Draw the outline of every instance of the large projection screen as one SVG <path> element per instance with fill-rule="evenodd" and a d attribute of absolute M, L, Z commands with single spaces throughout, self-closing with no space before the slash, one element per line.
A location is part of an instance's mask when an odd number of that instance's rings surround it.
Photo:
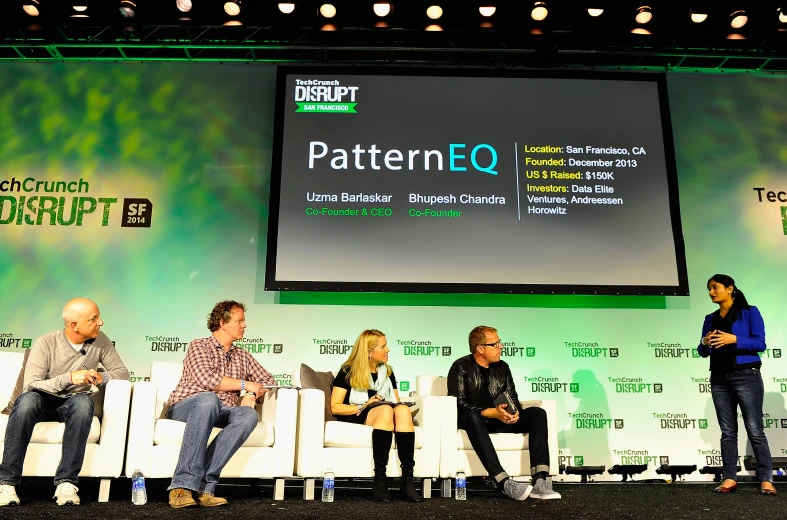
<path fill-rule="evenodd" d="M 688 295 L 688 288 L 665 76 L 661 74 L 507 74 L 450 70 L 283 67 L 278 72 L 266 273 L 266 290 Z"/>

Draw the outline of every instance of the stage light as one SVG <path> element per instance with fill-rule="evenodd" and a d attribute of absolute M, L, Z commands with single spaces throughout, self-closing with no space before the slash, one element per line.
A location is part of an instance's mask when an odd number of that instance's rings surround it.
<path fill-rule="evenodd" d="M 435 32 L 443 31 L 443 28 L 439 25 L 434 24 L 427 26 L 425 29 L 426 31 Z"/>
<path fill-rule="evenodd" d="M 683 475 L 692 473 L 697 470 L 697 465 L 669 465 L 665 464 L 660 466 L 656 469 L 656 473 L 659 474 L 670 475 L 674 483 L 679 477 L 682 479 Z"/>
<path fill-rule="evenodd" d="M 704 12 L 695 12 L 695 10 L 691 10 L 690 12 L 690 16 L 691 20 L 695 23 L 700 23 L 704 22 L 707 18 L 708 14 Z"/>
<path fill-rule="evenodd" d="M 379 17 L 384 17 L 391 13 L 391 7 L 390 3 L 384 2 L 378 2 L 373 5 L 373 9 L 375 13 Z"/>
<path fill-rule="evenodd" d="M 22 7 L 25 13 L 32 17 L 36 17 L 40 15 L 39 8 L 40 3 L 36 0 L 31 0 L 31 3 L 23 5 Z"/>
<path fill-rule="evenodd" d="M 606 470 L 605 466 L 568 466 L 564 468 L 564 473 L 568 475 L 581 475 L 581 483 L 588 483 L 588 476 L 592 476 L 594 475 L 601 474 Z"/>
<path fill-rule="evenodd" d="M 488 6 L 483 6 L 479 7 L 479 11 L 482 16 L 486 17 L 490 17 L 496 12 L 496 8 L 495 6 L 487 5 Z"/>
<path fill-rule="evenodd" d="M 337 27 L 335 25 L 331 24 L 324 24 L 321 28 L 320 30 L 330 32 L 337 31 Z"/>
<path fill-rule="evenodd" d="M 326 18 L 333 18 L 337 12 L 336 7 L 331 4 L 323 4 L 319 10 L 321 15 Z"/>
<path fill-rule="evenodd" d="M 640 465 L 613 465 L 607 472 L 612 475 L 617 474 L 622 475 L 622 481 L 626 481 L 628 477 L 641 473 L 647 470 L 647 464 L 642 464 Z"/>
<path fill-rule="evenodd" d="M 721 482 L 723 473 L 723 466 L 705 466 L 699 470 L 699 474 L 707 474 L 714 475 L 714 482 Z M 736 469 L 736 473 L 741 471 L 741 467 L 737 465 Z"/>
<path fill-rule="evenodd" d="M 241 12 L 240 0 L 231 0 L 224 3 L 224 10 L 227 15 L 232 16 L 236 16 Z"/>
<path fill-rule="evenodd" d="M 548 15 L 548 11 L 545 2 L 536 2 L 531 12 L 531 19 L 538 21 L 543 21 Z"/>
<path fill-rule="evenodd" d="M 640 24 L 646 24 L 652 20 L 652 12 L 650 6 L 642 6 L 637 9 L 637 13 L 635 17 L 636 22 Z"/>
<path fill-rule="evenodd" d="M 189 12 L 192 8 L 192 0 L 176 0 L 176 6 L 178 10 L 185 13 L 185 12 Z"/>
<path fill-rule="evenodd" d="M 429 18 L 434 20 L 438 19 L 442 16 L 443 12 L 442 8 L 441 7 L 436 5 L 432 5 L 427 9 L 426 13 Z"/>
<path fill-rule="evenodd" d="M 730 18 L 730 26 L 736 29 L 741 28 L 746 25 L 748 21 L 748 17 L 744 10 L 736 10 L 731 13 Z"/>
<path fill-rule="evenodd" d="M 281 12 L 285 14 L 289 14 L 293 12 L 295 8 L 295 4 L 293 3 L 280 3 L 279 2 L 278 7 Z"/>
<path fill-rule="evenodd" d="M 243 24 L 241 21 L 237 20 L 230 20 L 222 24 L 224 26 L 242 26 Z"/>
<path fill-rule="evenodd" d="M 632 35 L 633 34 L 649 35 L 653 34 L 648 29 L 642 28 L 635 28 L 631 30 Z"/>
<path fill-rule="evenodd" d="M 603 15 L 604 9 L 600 7 L 589 7 L 588 5 L 587 10 L 588 14 L 592 17 L 596 17 L 601 16 L 602 13 Z"/>
<path fill-rule="evenodd" d="M 731 40 L 745 40 L 746 38 L 745 36 L 739 33 L 731 33 L 727 35 L 726 39 Z"/>
<path fill-rule="evenodd" d="M 481 29 L 482 28 L 493 28 L 494 26 L 492 22 L 488 21 L 485 21 L 480 24 Z"/>
<path fill-rule="evenodd" d="M 783 6 L 778 9 L 779 15 L 779 21 L 782 23 L 787 23 L 787 5 Z"/>
<path fill-rule="evenodd" d="M 71 7 L 78 12 L 83 12 L 87 10 L 87 6 L 76 5 Z"/>
<path fill-rule="evenodd" d="M 128 18 L 134 17 L 135 15 L 136 4 L 128 0 L 124 0 L 120 2 L 119 12 L 122 16 Z"/>

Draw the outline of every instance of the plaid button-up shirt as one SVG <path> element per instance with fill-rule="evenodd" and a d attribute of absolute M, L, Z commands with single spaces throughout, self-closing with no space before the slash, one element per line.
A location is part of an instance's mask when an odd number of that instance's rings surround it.
<path fill-rule="evenodd" d="M 224 377 L 256 382 L 263 385 L 275 385 L 275 379 L 247 351 L 234 345 L 226 353 L 223 346 L 212 336 L 207 338 L 197 339 L 190 343 L 183 366 L 183 372 L 180 380 L 168 399 L 167 406 L 171 407 L 178 402 L 201 392 L 212 391 Z M 239 391 L 215 391 L 223 405 L 233 407 L 238 404 Z"/>

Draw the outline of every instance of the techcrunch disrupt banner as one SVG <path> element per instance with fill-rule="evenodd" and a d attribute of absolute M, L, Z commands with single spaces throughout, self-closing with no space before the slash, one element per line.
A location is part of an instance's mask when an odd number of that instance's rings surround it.
<path fill-rule="evenodd" d="M 153 205 L 148 199 L 132 198 L 122 199 L 122 209 L 118 209 L 118 197 L 94 196 L 90 194 L 90 183 L 81 178 L 77 180 L 38 180 L 33 177 L 20 178 L 13 177 L 0 180 L 0 225 L 33 226 L 75 226 L 80 227 L 89 220 L 95 220 L 105 227 L 109 225 L 111 216 L 120 213 L 119 227 L 151 227 Z M 8 196 L 4 193 L 16 193 Z"/>
<path fill-rule="evenodd" d="M 484 284 L 483 292 L 511 292 L 513 286 L 551 286 L 594 287 L 593 293 L 617 287 L 639 288 L 637 294 L 664 294 L 685 285 L 680 232 L 669 185 L 673 160 L 665 146 L 665 134 L 656 75 L 638 81 L 550 78 L 375 75 L 369 70 L 281 68 L 277 93 L 276 158 L 271 204 L 274 213 L 267 251 L 266 289 L 366 290 L 365 285 L 400 291 L 419 284 L 446 285 L 442 290 L 466 292 L 468 284 Z M 494 256 L 466 245 L 476 237 L 492 232 L 498 237 Z M 386 252 L 369 257 L 365 245 L 370 236 L 385 236 Z M 580 355 L 614 357 L 615 351 L 582 351 Z"/>

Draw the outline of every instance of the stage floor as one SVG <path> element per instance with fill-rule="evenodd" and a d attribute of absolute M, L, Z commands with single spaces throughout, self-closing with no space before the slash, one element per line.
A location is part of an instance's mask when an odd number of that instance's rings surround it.
<path fill-rule="evenodd" d="M 173 516 L 199 518 L 257 518 L 290 520 L 304 518 L 335 519 L 438 519 L 493 518 L 498 520 L 511 518 L 554 519 L 708 519 L 771 519 L 787 518 L 787 486 L 777 483 L 778 496 L 761 496 L 756 484 L 740 484 L 736 492 L 725 495 L 712 493 L 713 485 L 706 483 L 659 484 L 641 483 L 555 484 L 554 488 L 563 495 L 563 500 L 549 501 L 529 500 L 516 502 L 472 482 L 465 502 L 441 498 L 436 484 L 433 489 L 433 498 L 419 504 L 411 504 L 396 500 L 391 504 L 377 504 L 369 500 L 370 490 L 362 489 L 368 482 L 338 482 L 335 503 L 319 502 L 319 487 L 314 501 L 303 501 L 297 481 L 288 481 L 285 501 L 272 501 L 272 487 L 264 485 L 255 490 L 247 485 L 220 485 L 218 494 L 231 500 L 229 505 L 213 509 L 171 510 L 166 501 L 166 481 L 153 481 L 148 484 L 149 503 L 143 506 L 133 506 L 130 501 L 130 485 L 127 478 L 113 481 L 110 503 L 97 503 L 98 482 L 90 478 L 79 485 L 82 505 L 78 507 L 57 507 L 51 499 L 55 488 L 50 479 L 25 479 L 25 483 L 16 489 L 23 504 L 19 507 L 0 508 L 0 518 L 4 518 L 113 519 L 136 518 L 172 520 Z"/>

